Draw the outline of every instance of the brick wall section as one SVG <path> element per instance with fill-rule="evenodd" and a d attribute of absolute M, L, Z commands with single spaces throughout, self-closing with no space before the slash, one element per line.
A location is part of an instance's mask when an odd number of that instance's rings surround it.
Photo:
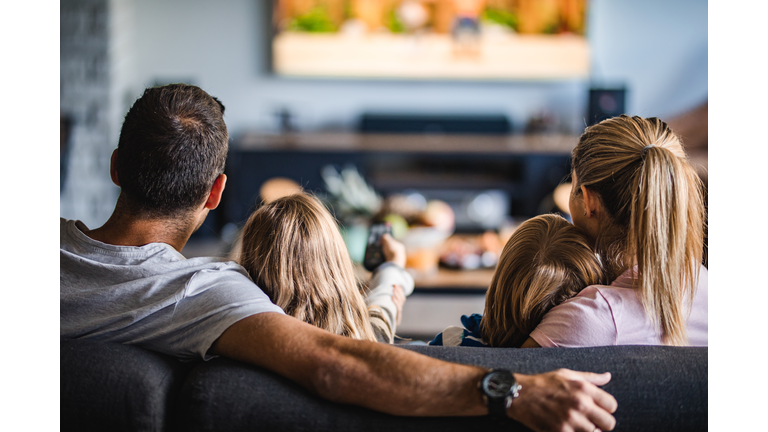
<path fill-rule="evenodd" d="M 80 219 L 91 228 L 99 226 L 107 220 L 113 208 L 119 189 L 111 183 L 109 175 L 109 163 L 112 150 L 116 147 L 119 130 L 115 123 L 112 84 L 112 68 L 110 62 L 110 2 L 106 0 L 69 0 L 60 4 L 60 104 L 61 112 L 71 117 L 73 124 L 69 145 L 69 153 L 67 173 L 60 201 L 60 216 L 72 219 Z"/>

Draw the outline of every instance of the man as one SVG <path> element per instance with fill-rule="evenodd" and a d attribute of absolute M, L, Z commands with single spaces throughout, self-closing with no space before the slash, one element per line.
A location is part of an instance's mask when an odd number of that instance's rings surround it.
<path fill-rule="evenodd" d="M 536 430 L 611 430 L 615 424 L 616 399 L 596 386 L 609 382 L 610 375 L 563 370 L 532 376 L 512 374 L 440 361 L 392 346 L 337 336 L 285 315 L 250 279 L 240 265 L 211 258 L 185 259 L 179 252 L 210 211 L 219 204 L 226 181 L 223 170 L 229 144 L 221 103 L 197 87 L 179 84 L 147 89 L 127 113 L 111 163 L 111 178 L 121 189 L 114 212 L 104 226 L 90 230 L 80 222 L 61 220 L 60 270 L 61 336 L 132 344 L 187 359 L 223 356 L 263 367 L 291 379 L 321 397 L 341 403 L 353 404 L 396 415 L 413 416 L 485 415 L 490 412 L 509 416 Z M 493 393 L 496 385 L 504 387 L 502 394 Z"/>

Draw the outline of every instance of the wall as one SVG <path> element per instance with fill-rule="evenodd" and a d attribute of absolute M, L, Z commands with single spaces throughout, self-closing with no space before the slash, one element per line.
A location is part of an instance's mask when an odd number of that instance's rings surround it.
<path fill-rule="evenodd" d="M 116 123 L 110 102 L 113 84 L 109 47 L 110 39 L 110 3 L 105 0 L 73 0 L 62 6 L 60 16 L 60 105 L 62 113 L 70 117 L 73 123 L 68 152 L 69 162 L 60 201 L 60 215 L 81 219 L 88 226 L 100 225 L 108 218 L 118 192 L 109 180 L 109 158 L 116 139 Z"/>
<path fill-rule="evenodd" d="M 109 155 L 116 145 L 120 118 L 145 87 L 164 82 L 183 81 L 197 84 L 222 100 L 227 108 L 225 117 L 232 136 L 253 129 L 269 130 L 276 128 L 276 111 L 286 108 L 293 113 L 299 129 L 352 128 L 361 112 L 368 110 L 484 113 L 506 113 L 518 128 L 531 116 L 544 111 L 557 115 L 564 129 L 577 133 L 583 130 L 588 82 L 572 81 L 566 82 L 490 83 L 311 80 L 286 79 L 265 75 L 260 25 L 265 19 L 256 0 L 133 0 L 94 0 L 62 3 L 62 108 L 72 103 L 84 119 L 87 105 L 105 97 L 112 126 L 106 126 L 99 138 L 75 137 L 81 150 L 81 161 L 72 160 L 72 171 L 79 171 L 80 180 L 72 179 L 71 186 L 89 197 L 75 197 L 65 189 L 61 207 L 61 216 L 91 220 L 91 224 L 103 222 L 114 204 L 114 192 L 105 170 Z M 696 0 L 649 0 L 644 2 L 595 0 L 591 1 L 588 32 L 593 52 L 594 84 L 626 83 L 628 90 L 628 113 L 667 118 L 707 100 L 707 3 Z M 87 61 L 76 49 L 68 49 L 64 17 L 74 5 L 92 3 L 110 4 L 109 65 L 110 90 L 65 90 L 69 62 Z"/>
<path fill-rule="evenodd" d="M 255 0 L 228 0 L 220 2 L 173 0 L 162 1 L 138 0 L 136 5 L 142 27 L 137 44 L 141 59 L 138 69 L 140 80 L 147 86 L 158 80 L 191 79 L 222 99 L 228 108 L 227 121 L 232 133 L 257 128 L 267 128 L 274 124 L 273 112 L 285 107 L 295 114 L 300 128 L 351 127 L 362 110 L 402 110 L 406 107 L 416 111 L 502 112 L 510 116 L 518 126 L 543 109 L 556 114 L 567 128 L 577 133 L 582 129 L 588 82 L 545 83 L 445 83 L 308 80 L 264 76 L 258 24 L 265 21 Z M 707 3 L 696 0 L 653 0 L 642 2 L 597 0 L 590 3 L 589 32 L 592 48 L 596 83 L 624 83 L 629 87 L 628 112 L 645 115 L 670 116 L 704 101 L 707 96 Z"/>
<path fill-rule="evenodd" d="M 636 115 L 666 118 L 688 110 L 705 101 L 708 96 L 708 6 L 706 1 L 694 0 L 649 0 L 640 2 L 624 0 L 593 0 L 589 22 L 590 44 L 593 50 L 593 82 L 625 82 L 629 88 L 628 112 Z"/>

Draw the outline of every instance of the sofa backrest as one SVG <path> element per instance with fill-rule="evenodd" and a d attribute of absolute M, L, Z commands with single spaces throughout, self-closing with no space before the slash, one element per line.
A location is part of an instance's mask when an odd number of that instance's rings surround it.
<path fill-rule="evenodd" d="M 512 420 L 496 420 L 489 417 L 455 418 L 411 418 L 390 416 L 362 408 L 331 403 L 311 395 L 300 386 L 271 372 L 229 359 L 219 358 L 207 362 L 183 363 L 164 355 L 129 346 L 85 341 L 61 340 L 61 430 L 66 431 L 252 431 L 257 430 L 380 431 L 463 431 L 478 428 L 484 429 L 527 430 Z M 537 373 L 563 368 L 596 372 L 611 371 L 613 380 L 603 388 L 615 396 L 620 406 L 616 413 L 617 431 L 671 430 L 680 431 L 707 430 L 707 348 L 642 346 L 580 348 L 504 349 L 407 345 L 402 348 L 447 361 L 508 369 L 523 373 Z"/>
<path fill-rule="evenodd" d="M 531 374 L 540 373 L 562 368 L 599 373 L 611 372 L 612 380 L 602 388 L 615 396 L 619 407 L 615 415 L 617 422 L 616 431 L 640 431 L 657 430 L 680 431 L 706 431 L 708 426 L 708 347 L 643 346 L 639 345 L 583 348 L 556 348 L 518 349 L 408 346 L 407 349 L 448 361 L 494 368 L 507 368 L 519 373 Z"/>

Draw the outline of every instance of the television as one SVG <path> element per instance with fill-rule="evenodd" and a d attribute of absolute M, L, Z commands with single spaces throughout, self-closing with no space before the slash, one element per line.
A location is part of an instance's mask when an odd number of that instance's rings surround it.
<path fill-rule="evenodd" d="M 295 77 L 430 80 L 545 80 L 586 79 L 589 74 L 589 48 L 585 34 L 587 0 L 271 0 L 269 13 L 272 29 L 269 51 L 272 72 L 278 76 Z"/>

